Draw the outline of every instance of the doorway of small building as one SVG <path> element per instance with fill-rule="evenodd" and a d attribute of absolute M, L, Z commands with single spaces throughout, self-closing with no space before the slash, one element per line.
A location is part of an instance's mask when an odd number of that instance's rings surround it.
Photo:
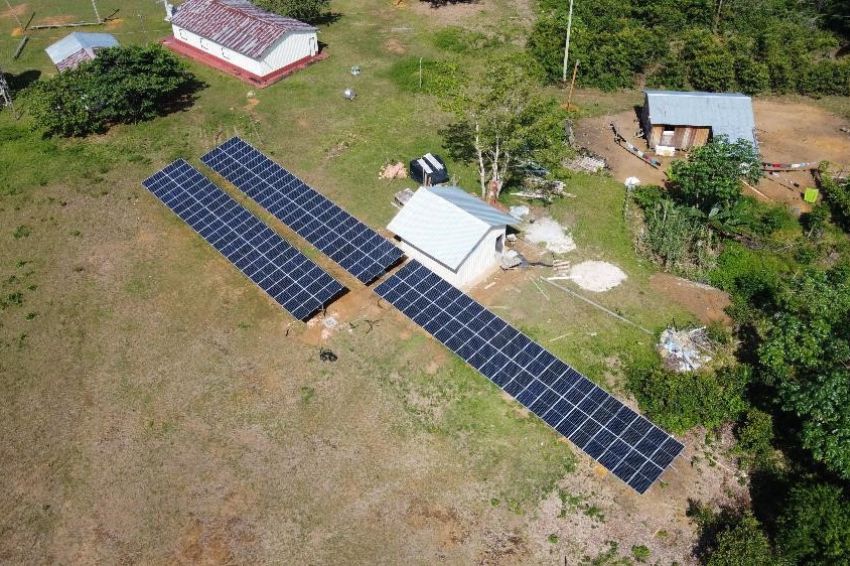
<path fill-rule="evenodd" d="M 499 236 L 498 236 L 495 242 L 495 250 L 497 254 L 501 254 L 503 252 L 504 244 L 504 234 Z"/>

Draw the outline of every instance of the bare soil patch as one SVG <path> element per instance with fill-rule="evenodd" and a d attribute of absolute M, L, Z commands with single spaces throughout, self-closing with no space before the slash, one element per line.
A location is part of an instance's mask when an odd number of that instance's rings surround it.
<path fill-rule="evenodd" d="M 407 49 L 403 43 L 399 39 L 395 38 L 389 38 L 384 42 L 383 46 L 386 51 L 398 55 L 404 55 L 407 51 Z"/>
<path fill-rule="evenodd" d="M 29 12 L 29 4 L 19 4 L 17 5 L 13 5 L 11 9 L 7 8 L 1 11 L 0 12 L 0 18 L 4 19 L 8 18 L 12 19 L 16 17 L 21 18 Z"/>
<path fill-rule="evenodd" d="M 732 321 L 725 310 L 731 303 L 729 295 L 723 291 L 712 287 L 691 281 L 666 273 L 658 273 L 651 276 L 650 285 L 656 291 L 680 305 L 699 319 L 702 323 L 707 324 L 714 322 L 719 322 L 731 325 Z"/>

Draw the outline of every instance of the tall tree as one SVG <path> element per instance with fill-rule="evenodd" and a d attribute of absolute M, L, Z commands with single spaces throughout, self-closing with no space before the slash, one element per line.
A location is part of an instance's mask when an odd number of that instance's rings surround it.
<path fill-rule="evenodd" d="M 756 183 L 761 176 L 761 166 L 759 154 L 751 143 L 745 140 L 738 140 L 732 144 L 726 136 L 718 136 L 705 145 L 694 149 L 686 160 L 678 160 L 672 163 L 668 175 L 671 184 L 682 201 L 709 213 L 714 209 L 728 209 L 738 202 L 742 197 L 741 179 Z"/>
<path fill-rule="evenodd" d="M 534 80 L 525 68 L 513 59 L 495 63 L 480 80 L 475 82 L 450 104 L 455 113 L 456 120 L 442 131 L 446 148 L 454 158 L 477 164 L 482 198 L 492 201 L 498 199 L 507 182 L 524 165 L 534 163 L 546 166 L 557 166 L 567 149 L 564 125 L 567 115 L 559 106 L 556 99 L 536 93 L 533 87 Z"/>
<path fill-rule="evenodd" d="M 782 408 L 798 416 L 802 424 L 801 439 L 803 446 L 810 450 L 815 458 L 843 477 L 850 479 L 850 266 L 838 266 L 828 271 L 810 270 L 797 275 L 780 287 L 760 324 L 760 332 L 763 342 L 758 351 L 762 378 L 775 388 Z"/>
<path fill-rule="evenodd" d="M 101 51 L 96 59 L 48 80 L 35 83 L 28 98 L 29 106 L 37 125 L 50 135 L 79 136 L 104 130 L 108 125 L 116 123 L 132 123 L 153 118 L 186 101 L 198 84 L 179 59 L 160 45 L 112 47 Z"/>

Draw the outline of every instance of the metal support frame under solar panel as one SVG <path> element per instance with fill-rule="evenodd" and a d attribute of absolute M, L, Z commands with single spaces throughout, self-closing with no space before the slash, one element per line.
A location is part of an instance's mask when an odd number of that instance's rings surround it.
<path fill-rule="evenodd" d="M 412 260 L 375 289 L 377 294 L 392 304 L 481 373 L 639 493 L 644 493 L 673 461 L 684 448 L 681 443 L 612 396 L 529 338 L 418 262 Z"/>
<path fill-rule="evenodd" d="M 296 318 L 305 321 L 345 291 L 345 287 L 309 259 L 184 160 L 177 160 L 141 183 L 247 276 Z"/>
<path fill-rule="evenodd" d="M 240 138 L 234 137 L 200 158 L 204 163 L 249 196 L 274 216 L 365 284 L 369 284 L 402 259 L 404 253 L 391 242 L 348 213 L 280 165 Z"/>

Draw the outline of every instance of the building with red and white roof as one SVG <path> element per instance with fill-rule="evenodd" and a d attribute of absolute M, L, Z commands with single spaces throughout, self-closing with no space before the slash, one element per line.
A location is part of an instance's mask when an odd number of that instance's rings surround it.
<path fill-rule="evenodd" d="M 171 48 L 207 62 L 212 58 L 219 60 L 224 65 L 215 65 L 226 70 L 230 67 L 243 70 L 250 78 L 260 81 L 285 74 L 289 70 L 303 66 L 315 59 L 319 52 L 316 28 L 298 20 L 281 16 L 262 10 L 247 0 L 189 0 L 177 7 L 171 21 L 175 42 L 170 43 Z"/>

